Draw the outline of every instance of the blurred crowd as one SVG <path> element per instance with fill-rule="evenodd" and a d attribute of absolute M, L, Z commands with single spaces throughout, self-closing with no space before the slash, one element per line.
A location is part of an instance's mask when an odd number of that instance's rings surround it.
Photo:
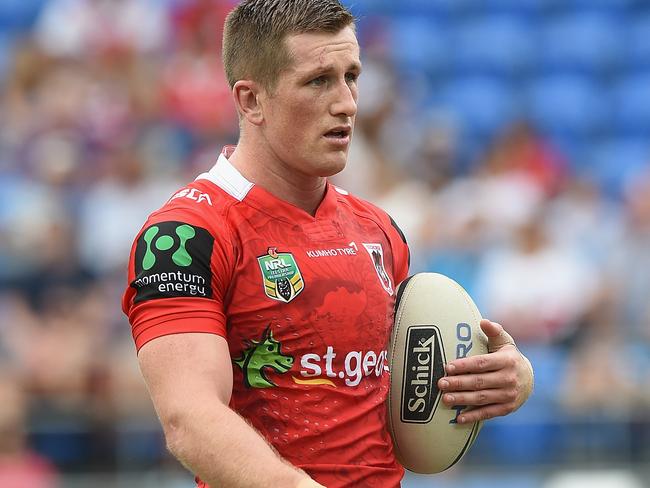
<path fill-rule="evenodd" d="M 55 471 L 130 469 L 168 463 L 152 407 L 138 370 L 129 326 L 120 309 L 130 244 L 149 213 L 167 200 L 179 187 L 213 164 L 222 145 L 236 143 L 237 119 L 220 61 L 221 28 L 231 0 L 6 0 L 0 9 L 0 486 L 19 486 L 14 480 L 31 478 L 26 487 L 52 487 Z M 458 280 L 476 300 L 484 316 L 502 322 L 532 359 L 537 371 L 537 391 L 527 407 L 512 417 L 529 446 L 542 446 L 534 454 L 556 462 L 565 446 L 604 457 L 617 454 L 647 461 L 650 457 L 650 160 L 628 172 L 615 157 L 607 163 L 610 173 L 627 174 L 606 186 L 526 116 L 507 119 L 468 151 L 462 125 L 449 108 L 423 107 L 386 48 L 388 17 L 374 16 L 371 9 L 363 12 L 359 36 L 365 50 L 359 113 L 348 168 L 333 180 L 339 185 L 385 208 L 402 227 L 411 245 L 412 271 L 437 271 Z M 603 438 L 579 438 L 584 422 L 603 426 Z M 560 433 L 563 444 L 548 438 L 548 432 Z"/>

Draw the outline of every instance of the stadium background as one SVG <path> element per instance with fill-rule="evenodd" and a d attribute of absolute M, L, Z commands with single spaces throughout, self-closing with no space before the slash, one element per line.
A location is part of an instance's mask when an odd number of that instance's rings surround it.
<path fill-rule="evenodd" d="M 650 44 L 650 1 L 642 0 L 357 0 L 348 2 L 358 17 L 364 64 L 358 121 L 349 166 L 336 182 L 386 208 L 405 231 L 412 247 L 413 270 L 437 270 L 458 280 L 473 294 L 485 315 L 507 324 L 538 371 L 536 392 L 524 408 L 510 417 L 488 422 L 469 456 L 453 472 L 432 478 L 408 476 L 403 486 L 533 488 L 650 486 Z M 222 21 L 232 2 L 203 0 L 1 0 L 0 5 L 0 487 L 11 488 L 78 487 L 190 487 L 191 479 L 165 452 L 158 425 L 138 371 L 128 325 L 119 308 L 129 244 L 148 213 L 163 203 L 177 188 L 211 165 L 222 145 L 236 141 L 236 118 L 220 65 L 219 49 Z"/>

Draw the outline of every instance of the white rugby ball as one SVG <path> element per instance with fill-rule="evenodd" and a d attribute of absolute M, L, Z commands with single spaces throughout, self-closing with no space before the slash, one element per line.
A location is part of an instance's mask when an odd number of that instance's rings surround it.
<path fill-rule="evenodd" d="M 482 422 L 461 425 L 457 423 L 457 417 L 469 407 L 461 406 L 449 407 L 441 401 L 442 393 L 437 386 L 438 380 L 445 375 L 444 365 L 456 359 L 487 353 L 487 338 L 479 326 L 481 318 L 479 310 L 465 290 L 452 279 L 438 273 L 418 273 L 408 278 L 398 286 L 394 322 L 389 354 L 390 386 L 388 401 L 389 429 L 393 439 L 396 456 L 405 468 L 416 473 L 436 473 L 446 470 L 458 462 L 469 449 L 478 435 Z"/>

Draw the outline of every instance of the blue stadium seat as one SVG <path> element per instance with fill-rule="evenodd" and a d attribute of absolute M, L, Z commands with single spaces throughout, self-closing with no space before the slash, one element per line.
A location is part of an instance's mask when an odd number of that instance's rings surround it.
<path fill-rule="evenodd" d="M 390 15 L 392 17 L 404 15 L 421 15 L 429 17 L 446 17 L 456 15 L 465 11 L 466 4 L 469 0 L 402 0 L 398 2 L 391 0 L 345 0 L 343 3 L 350 8 L 352 12 L 356 14 L 360 11 L 363 15 L 369 13 Z"/>
<path fill-rule="evenodd" d="M 568 8 L 573 10 L 582 8 L 591 10 L 595 9 L 612 10 L 619 10 L 617 11 L 628 9 L 634 6 L 637 2 L 637 0 L 563 0 L 565 6 Z"/>
<path fill-rule="evenodd" d="M 552 18 L 541 28 L 541 62 L 540 67 L 542 71 L 555 70 L 571 70 L 580 71 L 590 74 L 605 74 L 617 68 L 621 62 L 625 37 L 623 28 L 617 17 L 600 12 L 578 12 Z"/>
<path fill-rule="evenodd" d="M 519 100 L 511 86 L 498 77 L 472 76 L 453 79 L 444 87 L 438 100 L 440 107 L 457 116 L 463 131 L 471 136 L 491 136 L 519 116 Z"/>
<path fill-rule="evenodd" d="M 421 14 L 439 16 L 451 16 L 461 14 L 467 10 L 467 4 L 473 0 L 402 0 L 398 1 L 390 0 L 381 0 L 390 3 L 392 12 L 401 12 L 407 14 Z"/>
<path fill-rule="evenodd" d="M 356 16 L 364 16 L 370 14 L 375 14 L 382 13 L 389 5 L 389 0 L 343 0 L 342 3 Z"/>
<path fill-rule="evenodd" d="M 454 65 L 462 72 L 485 72 L 499 75 L 512 76 L 525 74 L 535 61 L 537 41 L 536 32 L 532 25 L 519 16 L 503 15 L 479 16 L 459 26 L 454 35 L 454 50 L 453 57 Z"/>
<path fill-rule="evenodd" d="M 531 119 L 539 129 L 548 134 L 562 138 L 568 138 L 597 135 L 602 132 L 608 121 L 610 106 L 605 90 L 591 77 L 578 76 L 570 74 L 557 74 L 539 78 L 531 82 L 528 89 L 528 111 Z"/>
<path fill-rule="evenodd" d="M 632 74 L 621 79 L 616 85 L 613 91 L 614 107 L 614 118 L 618 131 L 624 132 L 631 135 L 646 136 L 650 136 L 650 71 L 644 73 Z M 650 37 L 650 30 L 648 33 Z"/>
<path fill-rule="evenodd" d="M 581 169 L 599 182 L 604 191 L 610 196 L 619 197 L 626 184 L 640 171 L 650 167 L 650 138 L 631 138 L 621 137 L 602 141 L 585 150 Z"/>
<path fill-rule="evenodd" d="M 391 57 L 396 63 L 397 69 L 414 70 L 419 71 L 437 76 L 448 69 L 451 51 L 446 28 L 443 24 L 432 19 L 420 16 L 396 17 L 390 24 L 390 39 Z"/>
<path fill-rule="evenodd" d="M 629 29 L 629 37 L 625 45 L 626 46 L 625 61 L 629 69 L 636 69 L 643 68 L 647 69 L 650 68 L 650 11 L 646 11 L 646 14 L 632 20 Z"/>
<path fill-rule="evenodd" d="M 31 28 L 46 0 L 2 0 L 0 3 L 0 33 L 18 33 L 25 32 Z"/>
<path fill-rule="evenodd" d="M 468 9 L 472 9 L 476 13 L 488 14 L 495 13 L 507 13 L 523 15 L 537 16 L 541 15 L 554 4 L 562 0 L 492 0 L 488 1 L 482 0 L 465 0 L 468 5 Z"/>

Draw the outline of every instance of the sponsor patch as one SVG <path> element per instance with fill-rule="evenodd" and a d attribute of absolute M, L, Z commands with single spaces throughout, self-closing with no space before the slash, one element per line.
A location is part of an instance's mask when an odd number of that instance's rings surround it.
<path fill-rule="evenodd" d="M 285 252 L 278 252 L 276 247 L 269 247 L 266 255 L 258 257 L 258 261 L 262 275 L 264 289 L 266 296 L 272 299 L 286 303 L 292 300 L 304 290 L 305 284 L 297 264 L 292 254 Z"/>
<path fill-rule="evenodd" d="M 409 327 L 404 356 L 404 362 L 403 383 L 401 399 L 401 421 L 408 423 L 426 423 L 430 421 L 439 403 L 441 395 L 437 385 L 437 380 L 445 374 L 444 367 L 445 359 L 438 327 L 422 325 Z"/>
<path fill-rule="evenodd" d="M 307 250 L 306 253 L 308 257 L 313 258 L 329 257 L 350 256 L 357 256 L 357 248 L 350 246 L 349 247 L 329 248 L 323 249 Z"/>
<path fill-rule="evenodd" d="M 167 221 L 149 226 L 140 236 L 137 242 L 135 256 L 135 278 L 130 285 L 136 289 L 135 303 L 157 298 L 196 297 L 208 298 L 212 296 L 211 281 L 212 276 L 210 264 L 214 239 L 207 230 L 183 222 Z"/>

